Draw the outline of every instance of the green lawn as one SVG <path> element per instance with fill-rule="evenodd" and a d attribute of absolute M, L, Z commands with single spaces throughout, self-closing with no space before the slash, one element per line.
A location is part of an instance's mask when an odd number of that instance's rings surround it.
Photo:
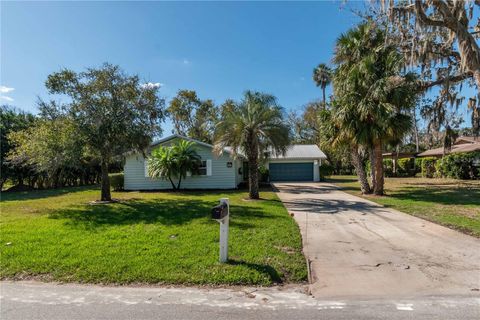
<path fill-rule="evenodd" d="M 90 186 L 66 189 L 20 193 L 2 193 L 1 198 L 0 244 L 1 264 L 0 276 L 4 279 L 35 279 L 71 282 L 100 283 L 236 284 L 255 284 L 268 285 L 281 282 L 298 282 L 306 280 L 307 274 L 305 260 L 301 252 L 301 237 L 297 226 L 275 194 L 268 190 L 261 192 L 262 201 L 245 201 L 247 194 L 241 191 L 168 193 L 164 192 L 120 192 L 112 195 L 122 202 L 106 205 L 91 205 L 87 202 L 99 198 L 99 190 Z M 210 219 L 210 210 L 222 196 L 230 198 L 231 208 L 229 264 L 218 264 L 219 223 Z"/>
<path fill-rule="evenodd" d="M 475 236 L 480 238 L 480 181 L 467 181 L 448 179 L 404 178 L 386 178 L 385 183 L 386 196 L 381 197 L 373 196 L 363 196 L 368 199 L 391 208 L 423 218 Z M 345 191 L 357 195 L 361 195 L 359 185 L 355 176 L 332 176 L 327 180 L 339 186 Z"/>

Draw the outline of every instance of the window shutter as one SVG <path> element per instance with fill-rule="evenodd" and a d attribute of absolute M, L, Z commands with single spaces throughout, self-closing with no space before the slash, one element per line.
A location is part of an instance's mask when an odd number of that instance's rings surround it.
<path fill-rule="evenodd" d="M 212 174 L 212 161 L 213 160 L 210 159 L 206 160 L 207 170 L 207 176 L 211 176 Z"/>
<path fill-rule="evenodd" d="M 149 177 L 148 172 L 148 159 L 144 159 L 144 174 L 147 179 Z"/>

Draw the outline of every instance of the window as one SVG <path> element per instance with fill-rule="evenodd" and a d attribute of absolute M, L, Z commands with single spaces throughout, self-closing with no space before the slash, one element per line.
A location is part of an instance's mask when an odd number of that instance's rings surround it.
<path fill-rule="evenodd" d="M 201 166 L 200 165 L 198 175 L 207 175 L 207 161 L 205 160 L 203 160 Z"/>

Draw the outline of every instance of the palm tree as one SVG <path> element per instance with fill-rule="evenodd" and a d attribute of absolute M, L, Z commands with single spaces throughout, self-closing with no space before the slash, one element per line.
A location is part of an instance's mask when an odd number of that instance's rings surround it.
<path fill-rule="evenodd" d="M 353 144 L 358 144 L 369 150 L 372 155 L 373 165 L 372 175 L 373 191 L 376 195 L 382 195 L 384 186 L 383 163 L 383 145 L 393 140 L 402 139 L 411 128 L 412 121 L 409 110 L 415 105 L 417 96 L 414 89 L 415 75 L 408 73 L 402 74 L 402 57 L 396 48 L 385 44 L 385 36 L 384 31 L 380 29 L 372 22 L 363 23 L 344 34 L 337 40 L 334 61 L 338 66 L 333 79 L 337 104 L 333 117 L 340 128 L 346 131 Z"/>
<path fill-rule="evenodd" d="M 321 88 L 322 89 L 323 97 L 323 105 L 325 108 L 326 104 L 326 95 L 325 91 L 327 86 L 329 85 L 331 81 L 332 71 L 330 67 L 323 63 L 320 63 L 313 71 L 313 79 L 317 86 Z"/>
<path fill-rule="evenodd" d="M 194 174 L 198 173 L 200 167 L 202 163 L 200 155 L 196 152 L 195 147 L 195 143 L 190 141 L 181 140 L 177 143 L 172 146 L 175 161 L 177 166 L 178 182 L 177 189 L 180 189 L 182 179 L 186 178 L 188 172 Z"/>
<path fill-rule="evenodd" d="M 241 102 L 226 110 L 223 117 L 216 127 L 215 138 L 215 149 L 220 153 L 225 147 L 230 146 L 235 154 L 245 154 L 248 161 L 249 169 L 249 195 L 250 199 L 259 199 L 258 182 L 258 172 L 259 162 L 269 151 L 278 154 L 285 153 L 290 141 L 290 131 L 283 118 L 282 108 L 278 105 L 275 97 L 271 95 L 258 92 L 246 91 Z"/>
<path fill-rule="evenodd" d="M 148 160 L 148 175 L 153 178 L 164 178 L 169 180 L 172 186 L 172 190 L 177 190 L 172 178 L 178 175 L 178 169 L 173 155 L 173 151 L 171 147 L 161 146 L 153 150 Z"/>
<path fill-rule="evenodd" d="M 153 150 L 151 155 L 148 160 L 148 175 L 151 177 L 168 179 L 172 185 L 172 189 L 176 190 L 180 189 L 182 179 L 186 177 L 188 172 L 197 173 L 201 164 L 201 158 L 194 148 L 195 144 L 191 141 L 181 140 L 171 146 L 161 146 Z M 173 180 L 175 178 L 179 178 L 176 186 Z"/>

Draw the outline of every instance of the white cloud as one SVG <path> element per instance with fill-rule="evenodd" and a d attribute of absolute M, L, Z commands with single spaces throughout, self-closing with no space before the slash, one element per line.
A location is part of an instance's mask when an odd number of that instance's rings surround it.
<path fill-rule="evenodd" d="M 14 90 L 14 88 L 8 87 L 1 85 L 0 88 L 0 93 L 6 93 L 10 92 Z"/>
<path fill-rule="evenodd" d="M 0 95 L 0 99 L 5 100 L 10 102 L 14 101 L 14 99 L 10 97 L 6 96 Z"/>
<path fill-rule="evenodd" d="M 190 64 L 190 61 L 187 59 L 183 59 L 183 64 L 188 65 Z"/>
<path fill-rule="evenodd" d="M 14 88 L 9 87 L 1 85 L 0 86 L 0 100 L 5 100 L 10 102 L 14 101 L 14 99 L 8 96 L 3 95 L 3 94 L 11 92 L 15 90 Z"/>
<path fill-rule="evenodd" d="M 164 86 L 164 84 L 160 83 L 156 82 L 158 83 L 155 83 L 149 82 L 142 85 L 143 88 L 159 88 Z"/>

